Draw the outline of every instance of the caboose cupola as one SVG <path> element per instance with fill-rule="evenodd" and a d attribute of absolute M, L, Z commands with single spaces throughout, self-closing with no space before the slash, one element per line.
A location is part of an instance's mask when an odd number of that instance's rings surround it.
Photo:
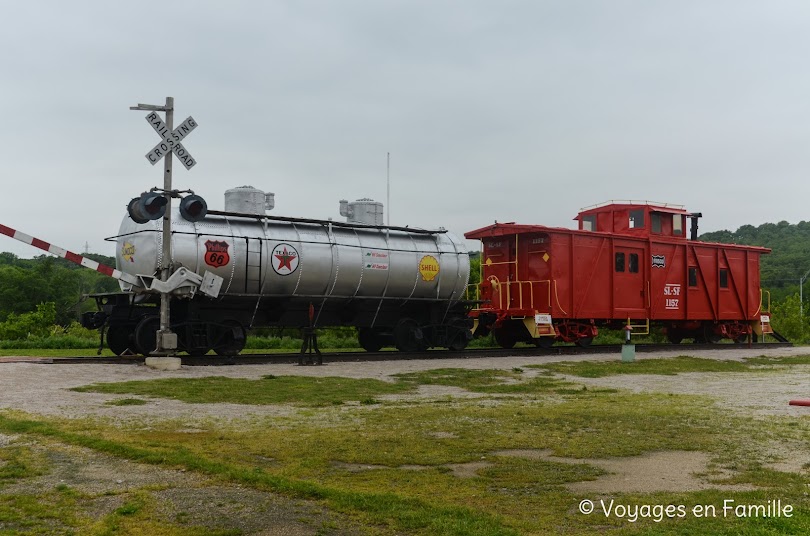
<path fill-rule="evenodd" d="M 578 223 L 578 230 L 614 233 L 636 237 L 655 236 L 669 236 L 675 238 L 685 238 L 685 221 L 689 213 L 680 205 L 642 201 L 611 201 L 582 209 L 575 219 Z"/>

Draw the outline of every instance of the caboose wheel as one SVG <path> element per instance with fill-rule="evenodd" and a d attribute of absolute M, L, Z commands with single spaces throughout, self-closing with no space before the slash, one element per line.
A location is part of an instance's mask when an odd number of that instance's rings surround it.
<path fill-rule="evenodd" d="M 503 348 L 510 349 L 514 347 L 517 341 L 515 333 L 507 327 L 500 327 L 492 329 L 493 336 L 497 344 Z"/>
<path fill-rule="evenodd" d="M 713 344 L 717 343 L 723 338 L 714 332 L 714 328 L 710 325 L 706 324 L 704 328 L 704 335 L 706 343 Z"/>
<path fill-rule="evenodd" d="M 668 328 L 667 334 L 667 338 L 670 343 L 675 344 L 680 344 L 684 337 L 682 332 L 673 328 Z"/>
<path fill-rule="evenodd" d="M 382 347 L 384 342 L 376 329 L 369 328 L 358 328 L 358 341 L 361 347 L 368 352 L 378 352 Z"/>
<path fill-rule="evenodd" d="M 593 340 L 593 337 L 580 337 L 582 338 L 578 338 L 575 342 L 576 345 L 582 347 L 582 348 L 586 348 L 590 346 Z"/>
<path fill-rule="evenodd" d="M 537 348 L 551 349 L 556 341 L 555 337 L 545 336 L 547 337 L 540 337 L 532 340 Z"/>

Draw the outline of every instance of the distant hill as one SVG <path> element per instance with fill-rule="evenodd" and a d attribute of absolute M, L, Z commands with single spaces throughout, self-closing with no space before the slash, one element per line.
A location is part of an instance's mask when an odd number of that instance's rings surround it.
<path fill-rule="evenodd" d="M 701 234 L 698 239 L 705 241 L 761 246 L 772 249 L 771 254 L 762 256 L 761 271 L 762 287 L 771 291 L 773 299 L 781 300 L 784 296 L 798 292 L 799 279 L 810 270 L 810 222 L 802 221 L 797 224 L 790 224 L 786 220 L 775 224 L 766 223 L 756 227 L 749 225 L 740 226 L 735 232 L 725 230 Z M 810 286 L 805 280 L 805 290 L 807 291 Z M 805 291 L 805 297 L 810 298 L 810 294 Z"/>

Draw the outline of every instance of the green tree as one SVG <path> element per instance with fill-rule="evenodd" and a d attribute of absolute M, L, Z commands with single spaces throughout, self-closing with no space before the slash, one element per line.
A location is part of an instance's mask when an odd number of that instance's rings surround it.
<path fill-rule="evenodd" d="M 781 301 L 774 304 L 772 308 L 772 325 L 773 329 L 794 343 L 802 343 L 806 342 L 810 333 L 808 318 L 810 311 L 808 311 L 808 315 L 802 315 L 799 298 L 799 294 L 791 294 Z"/>
<path fill-rule="evenodd" d="M 9 314 L 5 322 L 0 323 L 0 340 L 20 340 L 35 337 L 42 337 L 46 336 L 50 333 L 56 319 L 56 309 L 54 303 L 50 302 L 36 305 L 36 311 L 20 314 L 18 315 L 14 313 Z"/>

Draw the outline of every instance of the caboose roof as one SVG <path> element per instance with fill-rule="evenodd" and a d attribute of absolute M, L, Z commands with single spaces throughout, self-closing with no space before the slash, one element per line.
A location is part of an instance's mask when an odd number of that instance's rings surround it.
<path fill-rule="evenodd" d="M 624 200 L 612 200 L 586 207 L 581 209 L 575 220 L 579 219 L 579 216 L 625 209 L 638 208 L 646 208 L 653 212 L 657 212 L 673 214 L 690 214 L 685 210 L 683 205 L 650 201 Z"/>
<path fill-rule="evenodd" d="M 550 227 L 539 225 L 517 224 L 513 222 L 503 223 L 494 222 L 496 223 L 465 233 L 465 238 L 470 239 L 479 239 L 489 237 L 501 236 L 528 233 L 541 232 L 555 229 L 563 231 L 571 231 L 570 229 L 554 227 Z"/>

